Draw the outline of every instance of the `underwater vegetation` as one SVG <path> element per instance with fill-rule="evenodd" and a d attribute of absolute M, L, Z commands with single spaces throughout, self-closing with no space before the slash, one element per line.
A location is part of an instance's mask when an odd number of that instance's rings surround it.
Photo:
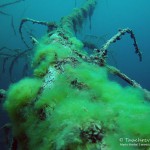
<path fill-rule="evenodd" d="M 15 150 L 102 150 L 118 150 L 127 149 L 121 144 L 133 144 L 127 141 L 127 139 L 149 139 L 150 135 L 150 100 L 150 93 L 135 81 L 131 79 L 116 68 L 108 65 L 106 60 L 109 46 L 119 40 L 126 34 L 130 35 L 135 51 L 141 62 L 142 60 L 142 53 L 138 47 L 134 33 L 131 29 L 122 29 L 110 39 L 100 48 L 94 47 L 93 53 L 89 55 L 84 49 L 84 42 L 77 39 L 75 35 L 79 28 L 81 28 L 83 23 L 88 17 L 91 18 L 97 3 L 97 0 L 87 0 L 81 8 L 77 8 L 69 15 L 61 18 L 59 24 L 33 20 L 28 18 L 22 20 L 19 30 L 22 40 L 26 46 L 28 46 L 23 36 L 22 29 L 23 25 L 28 21 L 37 24 L 46 26 L 48 29 L 47 34 L 39 41 L 33 37 L 31 38 L 34 42 L 34 55 L 32 61 L 33 73 L 33 77 L 28 77 L 24 78 L 17 83 L 11 84 L 6 94 L 6 98 L 3 105 L 10 118 L 13 137 L 10 149 Z M 128 82 L 130 86 L 124 87 L 115 81 L 111 81 L 108 77 L 109 74 L 113 74 Z M 149 149 L 149 143 L 144 142 L 145 146 L 127 147 L 129 149 Z M 2 93 L 0 97 L 5 97 Z"/>

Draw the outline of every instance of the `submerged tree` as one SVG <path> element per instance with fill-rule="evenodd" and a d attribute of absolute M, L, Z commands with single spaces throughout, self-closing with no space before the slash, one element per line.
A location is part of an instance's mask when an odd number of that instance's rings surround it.
<path fill-rule="evenodd" d="M 75 33 L 82 25 L 86 18 L 91 18 L 96 5 L 96 0 L 87 0 L 83 6 L 79 9 L 76 8 L 71 14 L 62 18 L 58 24 L 33 20 L 31 19 L 23 19 L 19 30 L 23 41 L 26 44 L 22 34 L 22 25 L 28 21 L 44 25 L 48 27 L 48 32 L 42 40 L 38 41 L 32 37 L 36 45 L 34 57 L 31 65 L 34 67 L 34 74 L 33 78 L 26 78 L 11 86 L 7 92 L 7 97 L 4 103 L 4 106 L 11 118 L 13 134 L 14 138 L 13 137 L 12 149 L 17 149 L 30 150 L 34 149 L 43 150 L 79 150 L 122 149 L 119 142 L 119 138 L 123 137 L 140 138 L 149 138 L 150 134 L 150 119 L 149 121 L 150 110 L 147 104 L 149 99 L 149 92 L 145 90 L 137 83 L 115 68 L 107 65 L 106 60 L 108 48 L 110 44 L 114 43 L 122 37 L 126 33 L 130 34 L 135 50 L 139 57 L 140 61 L 142 61 L 142 55 L 138 47 L 133 31 L 129 29 L 118 30 L 120 31 L 109 40 L 99 49 L 93 49 L 93 54 L 89 55 L 83 49 L 84 46 L 82 42 L 75 37 Z M 117 83 L 108 79 L 107 74 L 112 73 L 120 77 L 126 81 L 132 86 L 129 87 L 123 87 Z"/>

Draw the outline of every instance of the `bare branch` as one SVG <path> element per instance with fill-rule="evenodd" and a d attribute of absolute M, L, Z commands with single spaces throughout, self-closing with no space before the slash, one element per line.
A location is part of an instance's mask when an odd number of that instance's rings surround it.
<path fill-rule="evenodd" d="M 130 34 L 131 39 L 133 39 L 133 45 L 135 49 L 135 53 L 138 54 L 140 62 L 141 60 L 142 62 L 142 53 L 141 53 L 139 48 L 138 47 L 136 39 L 134 34 L 132 30 L 127 28 L 125 29 L 120 29 L 118 33 L 116 34 L 104 44 L 100 50 L 105 52 L 107 49 L 108 51 L 109 46 L 113 43 L 115 43 L 118 39 L 119 41 L 124 34 L 125 36 L 125 32 L 126 33 Z"/>
<path fill-rule="evenodd" d="M 126 82 L 130 84 L 132 86 L 141 90 L 143 93 L 145 100 L 146 100 L 150 101 L 150 92 L 146 89 L 145 89 L 138 83 L 134 80 L 133 80 L 126 75 L 116 68 L 112 66 L 108 66 L 108 64 L 106 67 L 109 72 L 110 73 L 111 73 L 117 76 L 122 79 Z"/>
<path fill-rule="evenodd" d="M 29 47 L 25 40 L 24 39 L 22 32 L 22 28 L 24 23 L 29 22 L 34 23 L 32 24 L 37 24 L 46 26 L 48 28 L 48 32 L 56 28 L 57 28 L 57 27 L 56 23 L 52 22 L 39 21 L 28 18 L 23 18 L 25 19 L 22 19 L 20 24 L 19 31 L 21 38 L 23 42 L 27 47 L 28 49 Z"/>
<path fill-rule="evenodd" d="M 126 75 L 124 73 L 120 73 L 122 72 L 118 69 L 112 66 L 110 66 L 106 65 L 107 70 L 111 73 L 114 74 L 122 79 L 128 83 L 132 86 L 134 87 L 141 88 L 140 84 L 139 84 L 135 81 L 131 79 Z"/>

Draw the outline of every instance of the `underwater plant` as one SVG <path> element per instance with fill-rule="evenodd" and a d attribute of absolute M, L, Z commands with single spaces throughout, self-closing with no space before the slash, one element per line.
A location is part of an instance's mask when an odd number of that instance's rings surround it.
<path fill-rule="evenodd" d="M 99 49 L 93 49 L 93 53 L 90 55 L 83 50 L 84 43 L 76 38 L 75 33 L 82 25 L 86 18 L 91 18 L 97 2 L 96 0 L 87 0 L 81 8 L 76 9 L 69 15 L 62 18 L 58 24 L 34 20 L 28 18 L 22 20 L 19 30 L 21 38 L 26 45 L 27 46 L 22 34 L 22 27 L 27 21 L 44 25 L 48 27 L 48 33 L 39 41 L 33 39 L 35 42 L 34 56 L 32 62 L 33 72 L 34 76 L 31 78 L 25 78 L 17 83 L 11 85 L 7 92 L 6 99 L 4 103 L 4 107 L 8 113 L 11 120 L 13 135 L 11 149 L 16 150 L 74 150 L 118 150 L 127 149 L 120 144 L 129 144 L 128 139 L 137 139 L 141 140 L 150 138 L 150 122 L 149 118 L 150 114 L 149 104 L 150 96 L 149 91 L 143 88 L 135 81 L 131 79 L 116 68 L 108 65 L 106 61 L 108 48 L 111 44 L 121 39 L 124 34 L 129 34 L 133 40 L 133 44 L 140 61 L 142 61 L 142 55 L 138 47 L 133 31 L 129 28 L 120 30 Z M 114 74 L 121 78 L 131 85 L 123 88 L 119 83 L 109 80 L 108 75 L 109 73 Z M 147 143 L 145 141 L 145 146 L 129 147 L 131 149 L 148 149 Z"/>

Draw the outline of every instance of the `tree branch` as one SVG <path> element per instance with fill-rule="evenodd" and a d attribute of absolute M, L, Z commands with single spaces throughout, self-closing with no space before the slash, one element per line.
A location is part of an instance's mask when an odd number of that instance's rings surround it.
<path fill-rule="evenodd" d="M 139 48 L 138 47 L 136 39 L 134 34 L 132 30 L 127 28 L 125 29 L 120 29 L 118 33 L 116 34 L 111 38 L 100 48 L 101 56 L 105 56 L 106 55 L 102 55 L 103 54 L 106 53 L 106 52 L 111 44 L 115 43 L 116 41 L 121 40 L 121 37 L 127 33 L 128 35 L 129 33 L 132 40 L 133 38 L 133 45 L 135 49 L 135 53 L 139 56 L 139 60 L 142 61 L 142 54 Z M 104 60 L 106 59 L 102 57 L 103 61 Z"/>
<path fill-rule="evenodd" d="M 24 39 L 22 32 L 22 28 L 24 23 L 29 22 L 34 23 L 32 24 L 37 24 L 46 26 L 48 28 L 48 32 L 56 28 L 57 28 L 57 27 L 56 23 L 52 22 L 38 21 L 33 19 L 27 18 L 23 18 L 25 19 L 22 19 L 20 24 L 19 31 L 21 38 L 23 42 L 26 46 L 28 49 L 29 47 L 25 40 Z"/>
<path fill-rule="evenodd" d="M 60 26 L 66 33 L 67 34 L 73 36 L 74 34 L 74 32 L 76 32 L 78 27 L 81 27 L 84 21 L 87 17 L 91 17 L 95 8 L 95 7 L 97 3 L 97 1 L 95 0 L 87 0 L 85 4 L 84 3 L 83 7 L 78 9 L 79 8 L 74 9 L 73 13 L 69 15 L 62 18 L 60 22 Z"/>

